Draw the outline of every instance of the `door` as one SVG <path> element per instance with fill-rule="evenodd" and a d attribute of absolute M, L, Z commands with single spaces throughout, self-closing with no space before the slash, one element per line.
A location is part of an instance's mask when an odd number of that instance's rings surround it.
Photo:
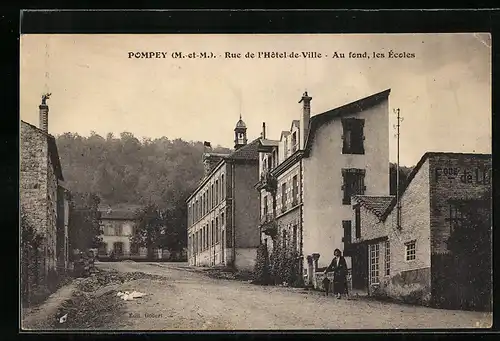
<path fill-rule="evenodd" d="M 352 258 L 352 289 L 357 290 L 367 291 L 368 287 L 368 248 L 366 244 L 356 245 Z"/>
<path fill-rule="evenodd" d="M 123 243 L 121 242 L 115 242 L 114 245 L 114 251 L 115 255 L 120 256 L 124 255 L 123 254 Z"/>

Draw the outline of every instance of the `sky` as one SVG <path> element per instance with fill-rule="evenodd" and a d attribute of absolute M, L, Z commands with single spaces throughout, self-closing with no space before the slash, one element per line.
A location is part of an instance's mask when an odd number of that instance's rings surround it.
<path fill-rule="evenodd" d="M 298 103 L 305 89 L 312 98 L 310 114 L 315 115 L 390 88 L 390 160 L 395 161 L 397 156 L 395 132 L 396 116 L 392 110 L 398 107 L 403 118 L 400 130 L 400 163 L 412 167 L 427 151 L 442 151 L 491 153 L 491 38 L 489 34 L 393 34 L 361 35 L 357 34 L 267 35 L 27 35 L 21 36 L 20 89 L 20 119 L 38 126 L 38 108 L 43 92 L 53 93 L 49 100 L 49 132 L 55 136 L 68 132 L 87 136 L 93 131 L 104 137 L 109 133 L 132 132 L 137 138 L 180 138 L 190 141 L 209 141 L 213 144 L 233 148 L 234 128 L 240 113 L 247 126 L 248 140 L 260 137 L 262 122 L 266 122 L 268 138 L 279 139 L 281 131 L 290 129 L 291 121 L 300 117 L 302 105 Z M 323 54 L 323 58 L 244 58 L 246 52 L 315 52 Z M 172 58 L 172 52 L 214 52 L 215 59 Z M 129 58 L 129 52 L 166 52 L 166 58 Z M 390 51 L 413 53 L 415 58 L 388 58 Z M 348 58 L 348 52 L 367 52 L 371 59 Z M 225 52 L 242 54 L 241 58 L 224 59 Z M 332 58 L 333 52 L 344 53 L 346 58 Z M 385 58 L 373 58 L 373 52 L 385 54 Z"/>

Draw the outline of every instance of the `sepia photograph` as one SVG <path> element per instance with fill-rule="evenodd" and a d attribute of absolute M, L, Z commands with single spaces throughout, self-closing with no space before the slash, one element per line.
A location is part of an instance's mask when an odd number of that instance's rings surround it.
<path fill-rule="evenodd" d="M 24 34 L 20 36 L 20 87 L 19 290 L 21 331 L 101 331 L 376 330 L 492 328 L 493 319 L 492 220 L 492 99 L 491 34 L 475 33 L 363 34 Z"/>

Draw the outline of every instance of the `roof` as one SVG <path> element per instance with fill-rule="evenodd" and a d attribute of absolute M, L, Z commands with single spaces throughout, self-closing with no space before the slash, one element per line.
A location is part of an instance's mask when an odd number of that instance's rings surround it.
<path fill-rule="evenodd" d="M 22 120 L 20 122 L 25 124 L 39 133 L 43 135 L 47 138 L 48 150 L 50 159 L 54 169 L 54 172 L 58 180 L 64 180 L 57 146 L 54 136 L 35 126 Z"/>
<path fill-rule="evenodd" d="M 290 131 L 282 131 L 281 135 L 280 136 L 280 142 L 283 138 L 283 136 L 288 136 L 290 135 Z"/>
<path fill-rule="evenodd" d="M 400 187 L 399 194 L 400 198 L 403 195 L 413 179 L 420 170 L 423 165 L 424 165 L 428 158 L 436 156 L 447 156 L 451 157 L 455 156 L 471 156 L 481 158 L 487 158 L 491 159 L 491 154 L 468 153 L 446 152 L 426 152 L 419 161 L 413 169 L 409 175 L 405 183 Z M 381 219 L 385 221 L 397 203 L 397 197 L 394 197 L 382 216 L 381 215 Z"/>
<path fill-rule="evenodd" d="M 361 195 L 357 195 L 352 197 L 359 205 L 364 207 L 369 210 L 373 213 L 380 218 L 385 212 L 395 196 L 377 196 Z"/>
<path fill-rule="evenodd" d="M 237 160 L 258 160 L 259 155 L 258 152 L 259 143 L 260 137 L 234 151 L 225 157 L 226 159 Z"/>
<path fill-rule="evenodd" d="M 198 186 L 191 194 L 186 200 L 188 203 L 191 199 L 199 190 L 211 177 L 213 173 L 215 173 L 221 164 L 227 161 L 258 161 L 259 157 L 258 149 L 260 145 L 260 137 L 251 142 L 230 153 L 230 154 L 223 157 L 220 160 L 217 164 L 213 166 L 210 172 L 207 176 L 203 178 Z"/>
<path fill-rule="evenodd" d="M 101 219 L 112 220 L 135 220 L 137 217 L 137 210 L 143 207 L 139 205 L 130 205 L 126 204 L 128 205 L 124 205 L 108 206 L 102 205 L 98 208 L 101 213 Z"/>
<path fill-rule="evenodd" d="M 260 139 L 260 144 L 263 146 L 277 146 L 279 145 L 279 141 L 275 140 L 264 139 Z"/>
<path fill-rule="evenodd" d="M 359 112 L 376 105 L 387 99 L 390 93 L 391 89 L 388 89 L 383 91 L 358 100 L 320 114 L 311 117 L 310 119 L 308 133 L 306 140 L 305 151 L 306 149 L 306 156 L 310 151 L 315 133 L 320 126 L 332 120 L 337 117 Z"/>
<path fill-rule="evenodd" d="M 237 123 L 235 128 L 245 128 L 246 130 L 246 125 L 242 119 L 240 118 L 238 122 Z"/>

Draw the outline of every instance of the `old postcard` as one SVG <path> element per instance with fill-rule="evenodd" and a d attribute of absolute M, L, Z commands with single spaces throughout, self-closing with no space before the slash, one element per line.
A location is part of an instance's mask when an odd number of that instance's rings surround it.
<path fill-rule="evenodd" d="M 179 34 L 162 35 L 30 34 L 20 36 L 20 104 L 21 330 L 65 330 L 330 330 L 462 328 L 489 328 L 492 324 L 492 275 L 491 36 L 486 33 L 448 34 L 304 34 L 297 35 Z"/>

